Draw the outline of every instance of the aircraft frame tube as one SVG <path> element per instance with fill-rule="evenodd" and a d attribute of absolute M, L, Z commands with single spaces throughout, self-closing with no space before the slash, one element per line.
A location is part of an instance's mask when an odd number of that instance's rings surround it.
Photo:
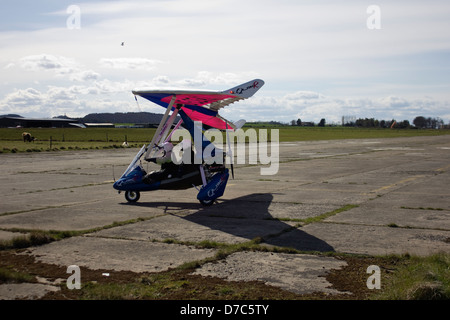
<path fill-rule="evenodd" d="M 149 159 L 150 154 L 154 147 L 154 145 L 157 139 L 158 139 L 162 129 L 168 117 L 174 103 L 176 99 L 176 95 L 173 95 L 165 113 L 153 137 L 146 154 L 144 158 L 147 160 Z"/>

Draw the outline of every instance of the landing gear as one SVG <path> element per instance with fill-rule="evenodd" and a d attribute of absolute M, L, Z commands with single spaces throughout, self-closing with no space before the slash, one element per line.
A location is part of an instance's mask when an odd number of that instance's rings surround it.
<path fill-rule="evenodd" d="M 215 198 L 214 200 L 199 200 L 200 203 L 204 206 L 211 206 L 214 202 Z"/>
<path fill-rule="evenodd" d="M 138 191 L 126 191 L 125 193 L 125 197 L 128 202 L 132 202 L 133 203 L 138 201 L 140 197 L 140 192 Z"/>

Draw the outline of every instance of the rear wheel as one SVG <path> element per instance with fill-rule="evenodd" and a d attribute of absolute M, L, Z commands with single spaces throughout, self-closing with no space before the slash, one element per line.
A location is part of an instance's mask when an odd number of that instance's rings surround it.
<path fill-rule="evenodd" d="M 137 202 L 139 200 L 140 196 L 140 192 L 138 191 L 126 191 L 125 193 L 125 197 L 128 202 Z"/>
<path fill-rule="evenodd" d="M 205 206 L 211 206 L 214 202 L 214 200 L 199 200 L 202 205 Z"/>

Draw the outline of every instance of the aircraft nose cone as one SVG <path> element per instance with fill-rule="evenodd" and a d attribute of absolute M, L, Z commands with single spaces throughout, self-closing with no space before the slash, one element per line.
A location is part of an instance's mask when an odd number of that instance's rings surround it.
<path fill-rule="evenodd" d="M 113 188 L 117 190 L 120 190 L 119 185 L 119 181 L 117 181 L 113 184 Z"/>

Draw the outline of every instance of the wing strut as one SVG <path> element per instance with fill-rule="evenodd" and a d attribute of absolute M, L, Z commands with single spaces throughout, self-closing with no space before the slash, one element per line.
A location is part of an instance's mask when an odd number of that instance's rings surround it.
<path fill-rule="evenodd" d="M 161 132 L 164 126 L 165 125 L 170 112 L 176 99 L 176 95 L 173 95 L 164 115 L 153 137 L 151 142 L 148 146 L 147 151 L 145 155 L 146 160 L 150 159 L 150 154 L 154 148 L 157 141 L 160 137 L 161 136 Z"/>
<path fill-rule="evenodd" d="M 229 135 L 228 128 L 228 122 L 226 122 L 226 132 L 228 144 L 228 153 L 230 157 L 230 164 L 232 175 L 233 180 L 234 178 L 234 173 L 233 160 L 233 156 L 231 148 Z"/>

